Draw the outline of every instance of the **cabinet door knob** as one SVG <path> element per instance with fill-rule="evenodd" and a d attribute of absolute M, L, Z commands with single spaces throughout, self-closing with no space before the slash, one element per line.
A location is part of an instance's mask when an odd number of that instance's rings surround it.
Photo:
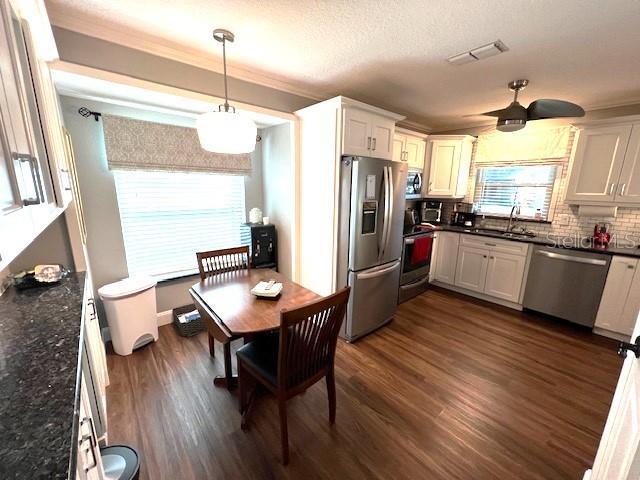
<path fill-rule="evenodd" d="M 609 195 L 612 195 L 615 187 L 616 185 L 617 184 L 614 183 L 610 184 L 609 191 Z"/>
<path fill-rule="evenodd" d="M 374 136 L 372 139 L 372 150 L 375 151 L 376 149 L 376 139 Z"/>
<path fill-rule="evenodd" d="M 371 150 L 371 137 L 367 137 L 367 149 L 370 150 Z"/>
<path fill-rule="evenodd" d="M 625 195 L 626 183 L 623 183 L 621 187 L 621 190 L 620 195 L 623 196 Z"/>
<path fill-rule="evenodd" d="M 632 271 L 635 267 L 632 265 L 627 265 L 628 270 L 629 269 L 632 269 Z"/>

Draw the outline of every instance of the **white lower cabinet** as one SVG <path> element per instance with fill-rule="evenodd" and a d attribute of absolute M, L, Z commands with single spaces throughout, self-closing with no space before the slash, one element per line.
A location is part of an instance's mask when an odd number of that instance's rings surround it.
<path fill-rule="evenodd" d="M 448 232 L 438 232 L 438 239 L 434 250 L 435 264 L 432 270 L 431 280 L 457 287 L 468 293 L 474 292 L 480 294 L 479 297 L 490 301 L 494 299 L 499 303 L 513 307 L 519 305 L 524 283 L 529 247 L 526 243 L 481 236 Z"/>
<path fill-rule="evenodd" d="M 526 266 L 526 257 L 522 256 L 497 252 L 490 252 L 486 276 L 484 292 L 488 295 L 512 302 L 518 303 L 524 279 L 524 274 Z"/>
<path fill-rule="evenodd" d="M 89 395 L 84 376 L 81 379 L 81 384 L 78 427 L 76 471 L 76 480 L 101 480 L 105 478 L 99 446 L 89 399 Z"/>
<path fill-rule="evenodd" d="M 454 284 L 458 257 L 458 251 L 460 234 L 451 232 L 437 232 L 437 238 L 434 250 L 435 265 L 432 266 L 432 279 L 446 284 Z"/>
<path fill-rule="evenodd" d="M 484 292 L 488 265 L 489 250 L 480 249 L 473 247 L 460 246 L 458 253 L 457 266 L 455 277 L 455 285 L 466 289 L 478 292 Z"/>
<path fill-rule="evenodd" d="M 631 335 L 637 317 L 640 310 L 640 276 L 639 269 L 640 263 L 639 259 L 614 255 L 611 262 L 598 312 L 595 323 L 595 327 L 626 336 Z"/>

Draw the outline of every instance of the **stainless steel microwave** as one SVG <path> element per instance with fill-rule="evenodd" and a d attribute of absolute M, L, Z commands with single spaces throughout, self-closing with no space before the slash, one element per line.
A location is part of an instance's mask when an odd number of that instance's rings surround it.
<path fill-rule="evenodd" d="M 406 188 L 405 199 L 418 199 L 422 197 L 422 172 L 415 170 L 408 170 Z"/>

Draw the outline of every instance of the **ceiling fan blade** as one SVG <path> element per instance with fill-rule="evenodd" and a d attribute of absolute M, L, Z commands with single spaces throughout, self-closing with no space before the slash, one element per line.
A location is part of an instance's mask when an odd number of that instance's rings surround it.
<path fill-rule="evenodd" d="M 581 117 L 585 115 L 584 109 L 578 105 L 567 101 L 552 99 L 538 99 L 531 103 L 527 109 L 527 116 L 528 120 L 533 120 L 566 117 Z"/>
<path fill-rule="evenodd" d="M 526 120 L 527 116 L 525 107 L 517 102 L 512 102 L 509 106 L 503 109 L 493 111 L 484 113 L 481 115 L 490 116 L 494 116 L 500 118 L 505 118 L 514 119 L 514 118 Z"/>
<path fill-rule="evenodd" d="M 509 108 L 505 108 L 497 110 L 481 113 L 476 115 L 488 116 L 499 117 L 503 115 L 508 109 Z"/>

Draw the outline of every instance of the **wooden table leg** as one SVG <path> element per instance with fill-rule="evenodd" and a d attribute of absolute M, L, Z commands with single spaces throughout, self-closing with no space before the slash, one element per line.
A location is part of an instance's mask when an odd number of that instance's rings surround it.
<path fill-rule="evenodd" d="M 209 351 L 210 355 L 212 358 L 215 357 L 215 340 L 213 336 L 209 333 L 208 335 L 209 347 Z"/>
<path fill-rule="evenodd" d="M 235 389 L 238 384 L 238 379 L 237 375 L 233 375 L 232 369 L 231 352 L 231 345 L 230 341 L 223 344 L 223 350 L 225 373 L 225 377 L 219 376 L 214 377 L 214 385 L 220 387 L 225 387 L 230 390 Z"/>

